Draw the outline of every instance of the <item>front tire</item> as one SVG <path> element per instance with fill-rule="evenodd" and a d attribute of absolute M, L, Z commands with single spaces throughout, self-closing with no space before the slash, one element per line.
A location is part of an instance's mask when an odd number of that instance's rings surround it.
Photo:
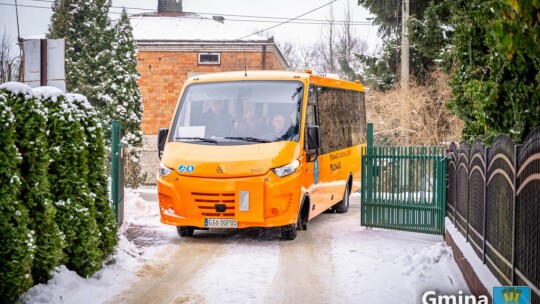
<path fill-rule="evenodd" d="M 347 184 L 346 186 L 344 196 L 342 200 L 342 201 L 337 204 L 336 203 L 335 209 L 337 213 L 345 213 L 348 211 L 349 205 L 349 195 L 350 197 L 349 188 Z"/>
<path fill-rule="evenodd" d="M 193 236 L 194 232 L 194 227 L 186 226 L 178 226 L 177 229 L 177 231 L 180 237 L 188 237 Z"/>
<path fill-rule="evenodd" d="M 297 229 L 296 225 L 292 224 L 290 225 L 282 226 L 281 228 L 282 238 L 286 240 L 293 240 L 296 238 L 297 234 Z"/>

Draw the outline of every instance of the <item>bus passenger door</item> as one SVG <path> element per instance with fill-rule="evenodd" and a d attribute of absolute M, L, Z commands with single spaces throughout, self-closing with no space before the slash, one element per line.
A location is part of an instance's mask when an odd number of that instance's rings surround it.
<path fill-rule="evenodd" d="M 318 151 L 308 149 L 307 140 L 307 126 L 312 125 L 317 125 L 316 109 L 316 105 L 312 94 L 312 90 L 310 90 L 310 96 L 307 108 L 306 116 L 305 139 L 306 137 L 305 144 L 304 154 L 305 164 L 302 179 L 303 186 L 307 189 L 310 199 L 310 219 L 317 205 L 320 201 L 322 193 L 322 189 L 319 184 L 320 172 Z"/>

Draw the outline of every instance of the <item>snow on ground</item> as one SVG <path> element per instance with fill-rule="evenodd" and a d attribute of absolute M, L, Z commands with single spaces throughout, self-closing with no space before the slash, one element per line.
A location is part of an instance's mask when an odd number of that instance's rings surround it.
<path fill-rule="evenodd" d="M 173 227 L 160 224 L 157 203 L 144 200 L 140 195 L 146 192 L 156 191 L 155 189 L 135 191 L 126 188 L 124 200 L 125 214 L 124 224 L 120 230 L 118 246 L 114 255 L 111 260 L 112 264 L 107 266 L 89 278 L 82 278 L 74 272 L 69 270 L 64 266 L 57 267 L 53 278 L 46 284 L 39 284 L 30 289 L 22 298 L 22 303 L 77 303 L 81 304 L 88 303 L 102 303 L 110 299 L 115 295 L 120 293 L 129 287 L 129 282 L 137 278 L 137 270 L 145 263 L 152 260 L 158 253 L 165 249 L 166 245 L 158 244 L 151 246 L 141 246 L 129 241 L 126 235 L 129 227 L 134 224 L 147 226 L 155 230 L 155 234 L 161 233 L 164 239 L 178 237 Z"/>
<path fill-rule="evenodd" d="M 353 194 L 349 214 L 328 216 L 341 216 L 341 220 L 326 220 L 318 226 L 337 231 L 330 240 L 330 256 L 333 278 L 329 278 L 328 285 L 335 303 L 347 303 L 353 299 L 357 303 L 420 303 L 419 299 L 425 291 L 454 294 L 461 290 L 465 295 L 470 293 L 453 258 L 451 248 L 445 245 L 441 236 L 379 229 L 367 229 L 359 225 L 359 216 L 347 216 L 352 212 L 358 214 L 359 206 L 359 194 Z M 130 282 L 135 281 L 144 264 L 159 262 L 164 252 L 178 246 L 176 228 L 159 223 L 158 205 L 155 199 L 155 189 L 144 189 L 132 190 L 126 189 L 124 223 L 120 231 L 120 242 L 113 259 L 115 263 L 107 266 L 90 278 L 84 279 L 62 266 L 57 268 L 55 276 L 49 283 L 35 286 L 24 295 L 23 303 L 101 303 L 111 300 L 130 286 Z M 263 303 L 269 287 L 278 276 L 280 262 L 280 251 L 294 243 L 281 241 L 277 230 L 264 230 L 255 236 L 230 234 L 219 240 L 224 243 L 216 253 L 216 257 L 195 274 L 189 284 L 191 291 L 198 296 L 194 302 L 239 302 Z M 313 229 L 301 233 L 316 233 Z M 220 288 L 215 288 L 217 282 Z"/>
<path fill-rule="evenodd" d="M 484 264 L 473 249 L 469 243 L 468 245 L 465 238 L 458 230 L 448 217 L 446 218 L 445 224 L 448 232 L 451 236 L 456 244 L 460 249 L 467 260 L 471 266 L 475 271 L 479 279 L 486 288 L 492 298 L 493 298 L 493 287 L 499 286 L 503 286 L 493 274 L 489 269 L 486 264 Z"/>
<path fill-rule="evenodd" d="M 346 228 L 341 236 L 335 239 L 333 254 L 336 265 L 337 281 L 346 285 L 347 299 L 357 299 L 356 303 L 421 303 L 421 295 L 427 291 L 435 291 L 439 293 L 458 294 L 460 289 L 465 295 L 470 292 L 458 267 L 454 260 L 451 248 L 444 243 L 441 236 L 381 229 L 368 229 L 359 226 L 359 218 L 354 217 L 343 223 Z M 350 205 L 354 208 L 360 206 Z"/>

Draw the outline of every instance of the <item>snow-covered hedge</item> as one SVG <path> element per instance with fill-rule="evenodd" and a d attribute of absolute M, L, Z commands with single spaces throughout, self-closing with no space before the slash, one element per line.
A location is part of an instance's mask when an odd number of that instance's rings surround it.
<path fill-rule="evenodd" d="M 0 246 L 0 293 L 9 303 L 13 301 L 32 284 L 46 282 L 50 277 L 51 270 L 62 263 L 82 276 L 91 275 L 101 267 L 103 259 L 110 254 L 117 240 L 113 211 L 107 195 L 107 183 L 104 165 L 103 131 L 96 118 L 95 112 L 82 95 L 65 94 L 56 88 L 44 87 L 33 89 L 21 83 L 7 83 L 0 86 L 0 180 L 3 185 L 0 189 L 0 232 L 2 236 Z"/>
<path fill-rule="evenodd" d="M 18 199 L 28 209 L 30 221 L 28 227 L 35 237 L 35 251 L 31 269 L 33 278 L 35 283 L 42 283 L 50 280 L 50 271 L 61 261 L 63 243 L 60 231 L 55 221 L 55 209 L 52 205 L 48 179 L 48 169 L 49 159 L 47 151 L 49 147 L 46 131 L 47 125 L 47 108 L 34 97 L 34 92 L 28 87 L 22 84 L 12 84 L 8 86 L 7 99 L 15 118 L 14 122 L 15 130 L 15 142 L 23 161 L 19 165 L 21 177 L 21 190 Z"/>
<path fill-rule="evenodd" d="M 33 237 L 29 228 L 29 220 L 27 207 L 18 199 L 21 191 L 20 166 L 22 159 L 15 144 L 16 140 L 15 116 L 10 105 L 13 99 L 24 98 L 26 92 L 21 92 L 22 97 L 0 89 L 0 218 L 0 293 L 4 301 L 11 303 L 32 284 L 31 271 L 30 267 L 34 251 Z"/>
<path fill-rule="evenodd" d="M 86 143 L 87 149 L 90 156 L 87 160 L 89 169 L 88 174 L 88 184 L 91 196 L 94 198 L 94 203 L 96 210 L 95 217 L 98 224 L 99 236 L 99 247 L 102 253 L 103 258 L 109 256 L 117 242 L 116 225 L 113 210 L 109 207 L 113 204 L 108 195 L 108 189 L 107 174 L 104 167 L 106 151 L 104 144 L 104 140 L 103 131 L 99 116 L 84 96 L 77 94 L 66 94 L 67 100 L 75 104 L 85 117 L 82 121 L 82 124 L 85 129 Z"/>

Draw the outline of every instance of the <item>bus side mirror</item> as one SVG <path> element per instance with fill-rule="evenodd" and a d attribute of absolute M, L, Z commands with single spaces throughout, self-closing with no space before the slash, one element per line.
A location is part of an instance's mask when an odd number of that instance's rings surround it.
<path fill-rule="evenodd" d="M 307 139 L 308 149 L 311 150 L 318 150 L 320 147 L 320 141 L 319 126 L 315 125 L 309 125 L 307 131 Z"/>
<path fill-rule="evenodd" d="M 158 138 L 158 154 L 160 160 L 164 149 L 168 133 L 169 130 L 166 128 L 161 128 L 159 129 Z"/>

